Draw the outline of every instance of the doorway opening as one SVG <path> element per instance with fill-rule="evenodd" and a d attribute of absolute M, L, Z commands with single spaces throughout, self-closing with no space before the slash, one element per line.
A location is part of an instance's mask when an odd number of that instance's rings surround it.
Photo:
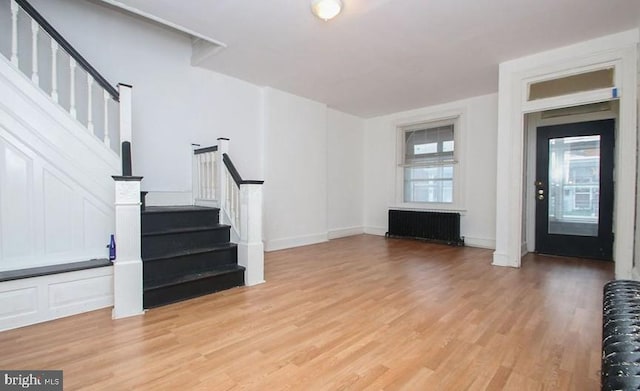
<path fill-rule="evenodd" d="M 525 245 L 522 251 L 554 255 L 613 260 L 614 222 L 615 211 L 614 198 L 615 189 L 614 150 L 617 136 L 618 101 L 613 100 L 599 103 L 525 114 L 526 152 L 523 222 Z"/>

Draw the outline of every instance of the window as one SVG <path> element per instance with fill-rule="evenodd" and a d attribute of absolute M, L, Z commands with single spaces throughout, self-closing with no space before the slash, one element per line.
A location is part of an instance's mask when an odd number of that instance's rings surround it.
<path fill-rule="evenodd" d="M 455 147 L 454 134 L 454 124 L 452 120 L 444 123 L 423 124 L 402 128 L 404 145 L 404 158 L 402 164 L 404 172 L 403 200 L 407 203 L 453 203 L 454 199 L 454 151 Z"/>

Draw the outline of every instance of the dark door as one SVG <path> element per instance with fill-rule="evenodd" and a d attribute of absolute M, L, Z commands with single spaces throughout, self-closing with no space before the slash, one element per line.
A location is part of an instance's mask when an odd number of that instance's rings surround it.
<path fill-rule="evenodd" d="M 615 120 L 601 120 L 571 124 L 541 127 L 537 128 L 536 199 L 536 252 L 548 254 L 612 260 L 613 237 L 612 228 L 613 202 L 613 165 Z"/>

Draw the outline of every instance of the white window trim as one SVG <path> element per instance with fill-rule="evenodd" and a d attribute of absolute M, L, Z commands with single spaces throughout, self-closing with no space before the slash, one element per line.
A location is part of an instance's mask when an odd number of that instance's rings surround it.
<path fill-rule="evenodd" d="M 466 108 L 458 108 L 449 110 L 435 112 L 414 117 L 398 119 L 394 124 L 396 129 L 396 175 L 395 204 L 389 207 L 396 209 L 402 209 L 432 211 L 447 211 L 464 213 L 466 210 L 464 204 L 465 169 L 464 160 L 466 146 L 464 142 L 466 130 Z M 430 127 L 435 127 L 450 123 L 454 123 L 454 150 L 453 203 L 412 203 L 404 202 L 404 154 L 405 132 L 409 128 L 424 124 Z"/>

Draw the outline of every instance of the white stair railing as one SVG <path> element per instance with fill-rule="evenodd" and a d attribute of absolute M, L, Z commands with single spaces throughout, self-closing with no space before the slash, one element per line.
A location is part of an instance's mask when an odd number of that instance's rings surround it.
<path fill-rule="evenodd" d="M 194 149 L 192 171 L 194 204 L 204 206 L 215 206 L 220 208 L 220 223 L 231 225 L 232 240 L 238 243 L 238 263 L 246 268 L 245 273 L 245 285 L 254 285 L 264 282 L 264 254 L 262 238 L 262 180 L 243 180 L 227 153 L 229 139 L 219 138 L 218 145 L 211 147 Z"/>
<path fill-rule="evenodd" d="M 112 145 L 112 137 L 119 136 L 118 121 L 120 106 L 119 91 L 105 80 L 26 0 L 9 0 L 10 9 L 0 15 L 10 15 L 10 19 L 0 23 L 11 23 L 10 37 L 0 37 L 11 41 L 0 47 L 10 47 L 10 53 L 2 53 L 9 61 L 57 104 L 67 111 L 71 117 L 79 121 L 87 130 L 115 153 L 119 153 L 120 145 Z"/>
<path fill-rule="evenodd" d="M 9 42 L 0 42 L 0 48 L 10 47 L 10 53 L 2 53 L 15 70 L 25 75 L 36 87 L 49 96 L 52 102 L 67 111 L 70 117 L 78 121 L 92 137 L 122 158 L 122 176 L 115 176 L 115 238 L 118 246 L 113 270 L 114 292 L 113 318 L 118 318 L 142 314 L 142 264 L 140 256 L 140 182 L 142 177 L 132 177 L 131 162 L 132 108 L 131 100 L 132 86 L 120 83 L 117 89 L 101 75 L 25 0 L 9 0 L 9 12 L 0 12 L 0 16 L 9 15 L 6 21 L 0 20 L 0 24 L 11 22 L 10 38 L 0 34 L 0 41 L 8 38 Z M 120 140 L 119 145 L 113 145 L 111 140 Z M 7 2 L 1 2 L 0 7 L 6 6 Z"/>

